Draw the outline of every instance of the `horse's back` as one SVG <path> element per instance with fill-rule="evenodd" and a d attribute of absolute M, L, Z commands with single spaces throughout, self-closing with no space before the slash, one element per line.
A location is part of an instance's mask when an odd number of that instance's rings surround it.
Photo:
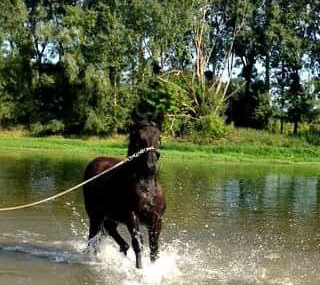
<path fill-rule="evenodd" d="M 121 159 L 113 157 L 103 156 L 99 156 L 90 162 L 87 166 L 84 173 L 84 178 L 85 180 L 90 178 L 100 173 L 105 170 L 106 170 L 120 162 L 121 162 Z"/>

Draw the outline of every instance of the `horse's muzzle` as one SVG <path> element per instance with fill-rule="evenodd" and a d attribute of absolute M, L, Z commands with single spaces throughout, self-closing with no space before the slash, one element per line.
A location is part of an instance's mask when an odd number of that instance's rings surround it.
<path fill-rule="evenodd" d="M 156 166 L 158 159 L 159 161 L 160 155 L 160 151 L 156 149 L 153 149 L 149 151 L 147 155 L 147 166 L 150 171 L 155 172 L 156 170 Z"/>
<path fill-rule="evenodd" d="M 159 160 L 160 156 L 160 150 L 156 149 L 154 151 L 157 157 L 157 160 Z"/>

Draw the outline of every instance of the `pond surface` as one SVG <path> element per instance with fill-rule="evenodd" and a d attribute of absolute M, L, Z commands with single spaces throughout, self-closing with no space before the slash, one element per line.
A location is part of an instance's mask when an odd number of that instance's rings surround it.
<path fill-rule="evenodd" d="M 186 158 L 172 159 L 161 158 L 161 183 L 166 190 L 168 205 L 161 241 L 161 258 L 154 264 L 149 263 L 147 244 L 144 248 L 143 269 L 138 271 L 134 266 L 134 255 L 131 249 L 127 257 L 123 257 L 112 240 L 108 238 L 103 241 L 97 259 L 91 258 L 83 253 L 87 243 L 88 221 L 84 210 L 81 189 L 54 201 L 28 209 L 8 212 L 0 212 L 0 285 L 41 285 L 152 284 L 268 285 L 320 285 L 320 168 L 315 166 L 286 166 L 241 164 L 237 165 L 216 163 L 207 159 L 194 159 Z M 0 151 L 0 207 L 4 207 L 31 202 L 53 195 L 80 182 L 86 165 L 93 156 L 17 151 Z M 126 230 L 123 226 L 120 232 L 129 240 Z"/>

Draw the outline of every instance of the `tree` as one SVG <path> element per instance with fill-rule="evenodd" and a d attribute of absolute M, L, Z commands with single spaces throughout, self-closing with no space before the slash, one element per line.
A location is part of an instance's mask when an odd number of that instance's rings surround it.
<path fill-rule="evenodd" d="M 213 5 L 210 1 L 204 0 L 193 1 L 191 8 L 193 15 L 190 19 L 189 25 L 190 33 L 189 31 L 190 46 L 193 52 L 194 56 L 193 66 L 189 69 L 185 70 L 172 70 L 163 75 L 161 79 L 171 85 L 174 101 L 172 111 L 169 116 L 170 120 L 169 124 L 172 133 L 179 134 L 196 130 L 209 134 L 213 134 L 215 126 L 224 125 L 224 120 L 220 117 L 224 114 L 225 108 L 226 95 L 229 86 L 232 66 L 233 64 L 231 59 L 232 55 L 234 39 L 242 25 L 242 19 L 239 17 L 234 23 L 234 28 L 225 29 L 226 40 L 223 43 L 217 40 L 216 34 L 221 32 L 221 26 L 227 26 L 221 23 L 217 26 L 214 19 L 216 12 L 222 7 Z M 224 58 L 219 61 L 213 53 L 216 49 L 218 45 L 224 48 Z M 210 70 L 210 67 L 215 68 Z"/>
<path fill-rule="evenodd" d="M 306 75 L 306 67 L 310 70 L 309 59 L 314 57 L 310 55 L 312 44 L 310 33 L 310 27 L 314 26 L 314 18 L 309 16 L 312 14 L 310 8 L 311 2 L 301 3 L 298 1 L 283 1 L 278 0 L 274 7 L 274 18 L 272 23 L 271 36 L 275 41 L 273 49 L 273 60 L 272 64 L 275 71 L 275 78 L 277 101 L 281 111 L 280 115 L 281 121 L 281 132 L 283 129 L 283 121 L 286 117 L 294 125 L 293 132 L 298 133 L 298 124 L 306 114 L 311 112 L 312 108 L 312 95 L 304 90 L 301 78 Z"/>
<path fill-rule="evenodd" d="M 287 93 L 287 106 L 288 118 L 290 122 L 293 122 L 294 127 L 293 131 L 294 135 L 298 133 L 298 127 L 299 123 L 303 121 L 303 119 L 311 115 L 313 110 L 312 94 L 305 91 L 300 81 L 300 77 L 298 73 L 292 73 L 290 80 L 290 87 Z"/>
<path fill-rule="evenodd" d="M 20 0 L 12 1 L 5 0 L 0 3 L 0 110 L 1 108 L 0 117 L 1 125 L 13 124 L 22 121 L 26 121 L 30 111 L 30 91 L 32 84 L 32 79 L 31 60 L 32 50 L 30 47 L 30 39 L 26 31 L 24 24 L 27 18 L 27 10 L 24 2 Z"/>
<path fill-rule="evenodd" d="M 45 133 L 64 132 L 81 132 L 105 134 L 127 131 L 131 110 L 140 96 L 163 95 L 164 90 L 170 91 L 168 107 L 167 126 L 174 133 L 192 132 L 206 126 L 223 123 L 225 115 L 238 126 L 266 128 L 271 114 L 270 96 L 279 109 L 278 115 L 282 125 L 285 120 L 292 122 L 296 131 L 308 112 L 314 109 L 316 95 L 310 87 L 319 76 L 320 65 L 319 58 L 319 19 L 320 7 L 319 1 L 258 0 L 216 1 L 204 0 L 143 0 L 139 1 L 89 0 L 3 0 L 0 4 L 0 125 L 22 124 Z M 150 85 L 159 76 L 162 85 L 159 90 L 151 90 Z M 241 70 L 241 74 L 231 74 L 235 65 Z M 233 75 L 234 82 L 229 83 Z"/>

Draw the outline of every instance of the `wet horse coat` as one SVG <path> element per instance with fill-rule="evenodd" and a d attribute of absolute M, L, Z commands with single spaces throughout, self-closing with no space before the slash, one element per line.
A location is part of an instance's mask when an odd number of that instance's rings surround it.
<path fill-rule="evenodd" d="M 159 126 L 152 122 L 135 123 L 132 127 L 130 132 L 128 154 L 129 156 L 144 148 L 153 146 L 156 150 L 151 150 L 114 170 L 107 174 L 102 176 L 83 187 L 85 206 L 90 221 L 89 240 L 96 236 L 100 230 L 104 230 L 115 240 L 120 247 L 120 251 L 126 254 L 129 247 L 127 243 L 120 235 L 117 230 L 118 223 L 122 223 L 126 225 L 131 236 L 132 246 L 136 256 L 136 267 L 141 269 L 141 254 L 143 241 L 140 231 L 140 223 L 147 226 L 149 235 L 150 257 L 153 262 L 158 256 L 158 244 L 162 223 L 162 217 L 164 213 L 166 205 L 163 191 L 157 180 L 157 169 L 156 164 L 159 158 L 160 134 Z M 85 170 L 84 178 L 85 180 L 113 166 L 121 161 L 120 159 L 106 156 L 101 156 L 91 161 Z"/>

